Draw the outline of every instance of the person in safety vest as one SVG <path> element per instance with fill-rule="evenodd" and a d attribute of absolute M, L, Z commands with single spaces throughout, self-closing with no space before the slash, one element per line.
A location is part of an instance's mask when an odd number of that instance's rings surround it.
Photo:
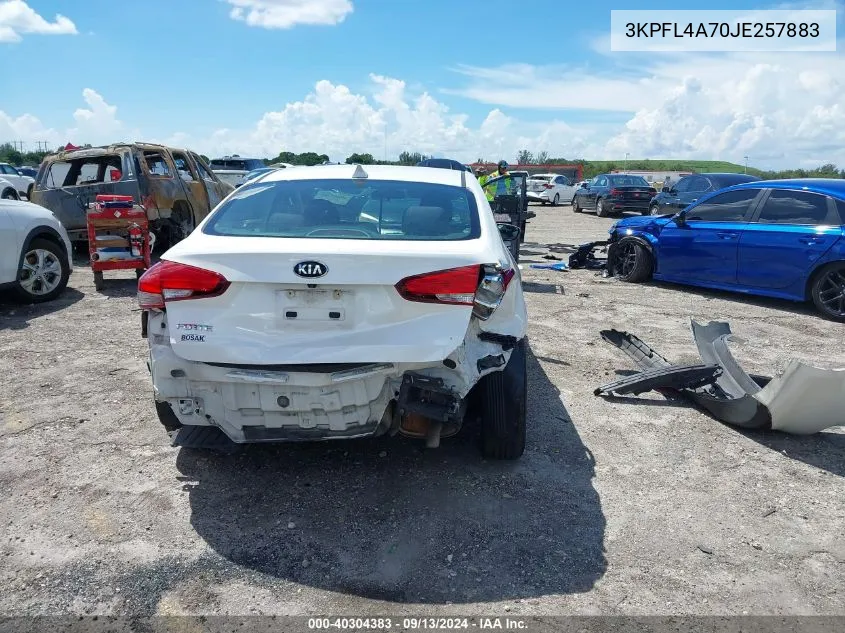
<path fill-rule="evenodd" d="M 481 165 L 476 169 L 475 174 L 476 178 L 483 187 L 488 177 L 487 170 L 485 166 Z"/>
<path fill-rule="evenodd" d="M 497 165 L 497 170 L 492 173 L 482 184 L 488 201 L 493 201 L 497 195 L 507 195 L 511 189 L 512 181 L 508 174 L 508 163 L 502 159 Z M 493 184 L 487 185 L 487 182 L 500 176 L 505 176 Z"/>

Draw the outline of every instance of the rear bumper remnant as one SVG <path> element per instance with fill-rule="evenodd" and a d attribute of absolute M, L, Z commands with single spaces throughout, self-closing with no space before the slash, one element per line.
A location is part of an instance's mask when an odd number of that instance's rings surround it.
<path fill-rule="evenodd" d="M 611 330 L 601 331 L 602 337 L 625 353 L 641 369 L 640 373 L 598 388 L 595 395 L 637 394 L 652 390 L 662 393 L 674 393 L 687 398 L 722 422 L 746 428 L 771 429 L 796 434 L 812 434 L 834 426 L 845 425 L 845 368 L 824 369 L 793 360 L 782 375 L 772 378 L 747 374 L 740 366 L 728 348 L 732 333 L 727 322 L 713 322 L 703 325 L 692 320 L 690 328 L 704 364 L 696 366 L 675 366 L 633 334 Z"/>

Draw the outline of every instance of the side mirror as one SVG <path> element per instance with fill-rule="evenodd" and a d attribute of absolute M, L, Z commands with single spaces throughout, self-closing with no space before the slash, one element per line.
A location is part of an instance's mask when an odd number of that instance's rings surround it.
<path fill-rule="evenodd" d="M 496 223 L 503 241 L 508 242 L 513 242 L 519 240 L 520 231 L 519 227 L 508 223 Z"/>
<path fill-rule="evenodd" d="M 581 186 L 582 189 L 587 189 L 589 188 L 589 184 L 588 183 L 585 183 L 581 184 Z"/>
<path fill-rule="evenodd" d="M 671 192 L 671 188 L 666 186 L 664 186 L 661 191 L 664 193 L 669 193 Z"/>
<path fill-rule="evenodd" d="M 685 212 L 680 212 L 674 217 L 674 221 L 676 225 L 680 227 L 686 225 L 686 216 Z"/>

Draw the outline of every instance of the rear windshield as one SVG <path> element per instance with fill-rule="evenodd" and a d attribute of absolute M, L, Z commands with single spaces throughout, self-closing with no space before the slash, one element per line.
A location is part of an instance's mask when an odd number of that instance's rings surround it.
<path fill-rule="evenodd" d="M 121 180 L 124 175 L 122 156 L 115 154 L 108 154 L 55 162 L 51 163 L 49 167 L 44 173 L 42 177 L 41 185 L 48 188 L 56 188 L 89 185 Z"/>
<path fill-rule="evenodd" d="M 360 181 L 327 179 L 260 182 L 244 185 L 214 212 L 202 231 L 211 235 L 310 238 L 448 241 L 474 239 L 480 236 L 478 211 L 473 194 L 465 188 L 429 183 L 375 180 Z"/>
<path fill-rule="evenodd" d="M 551 180 L 552 176 L 537 175 L 538 176 L 530 176 L 529 179 L 531 180 L 548 182 Z"/>
<path fill-rule="evenodd" d="M 209 163 L 212 170 L 218 169 L 229 170 L 235 170 L 250 171 L 259 168 L 264 167 L 264 162 L 257 159 L 214 159 Z"/>
<path fill-rule="evenodd" d="M 649 183 L 642 177 L 638 176 L 610 176 L 609 179 L 611 186 L 631 186 L 650 187 Z"/>

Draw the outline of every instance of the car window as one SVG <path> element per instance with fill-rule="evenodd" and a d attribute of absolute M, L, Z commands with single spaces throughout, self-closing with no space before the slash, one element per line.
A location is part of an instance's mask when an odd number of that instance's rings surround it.
<path fill-rule="evenodd" d="M 742 222 L 753 201 L 759 193 L 759 189 L 743 189 L 719 194 L 696 206 L 686 213 L 685 217 L 686 221 L 727 222 Z"/>
<path fill-rule="evenodd" d="M 600 177 L 598 182 L 598 186 L 603 187 L 607 186 L 608 180 L 606 177 Z"/>
<path fill-rule="evenodd" d="M 371 180 L 364 185 L 347 179 L 303 180 L 246 183 L 215 211 L 203 229 L 205 233 L 214 235 L 307 238 L 444 241 L 475 239 L 480 236 L 479 214 L 473 194 L 465 188 L 429 183 Z"/>
<path fill-rule="evenodd" d="M 551 176 L 545 176 L 539 175 L 537 176 L 531 176 L 530 179 L 531 180 L 546 182 L 550 182 Z"/>
<path fill-rule="evenodd" d="M 793 191 L 772 190 L 759 215 L 757 222 L 763 224 L 824 225 L 838 225 L 840 221 L 835 209 L 828 202 L 827 197 L 817 193 Z"/>
<path fill-rule="evenodd" d="M 144 151 L 144 159 L 150 174 L 155 176 L 164 177 L 171 177 L 171 170 L 163 154 L 157 151 Z"/>
<path fill-rule="evenodd" d="M 172 152 L 172 158 L 178 174 L 184 180 L 190 182 L 197 182 L 197 177 L 193 172 L 186 156 L 180 152 Z"/>
<path fill-rule="evenodd" d="M 101 155 L 62 161 L 53 162 L 45 172 L 41 184 L 49 188 L 68 187 L 118 181 L 124 178 L 121 155 Z"/>
<path fill-rule="evenodd" d="M 689 191 L 691 177 L 686 177 L 681 179 L 673 185 L 670 184 L 670 187 L 674 189 L 678 193 L 685 193 Z"/>
<path fill-rule="evenodd" d="M 18 175 L 16 170 L 14 170 L 11 166 L 5 165 L 0 165 L 0 172 L 7 174 L 14 175 Z"/>
<path fill-rule="evenodd" d="M 612 176 L 609 178 L 611 186 L 631 186 L 648 187 L 649 185 L 645 179 L 639 176 Z"/>
<path fill-rule="evenodd" d="M 569 184 L 568 180 L 563 176 L 559 176 L 555 178 L 555 183 L 559 185 L 566 186 Z"/>
<path fill-rule="evenodd" d="M 194 156 L 196 165 L 200 175 L 201 179 L 211 182 L 216 182 L 213 175 L 211 173 L 205 166 L 202 161 L 198 159 L 198 157 Z"/>
<path fill-rule="evenodd" d="M 687 191 L 691 193 L 699 193 L 707 191 L 710 185 L 709 180 L 704 177 L 700 176 L 693 176 L 689 178 Z"/>

